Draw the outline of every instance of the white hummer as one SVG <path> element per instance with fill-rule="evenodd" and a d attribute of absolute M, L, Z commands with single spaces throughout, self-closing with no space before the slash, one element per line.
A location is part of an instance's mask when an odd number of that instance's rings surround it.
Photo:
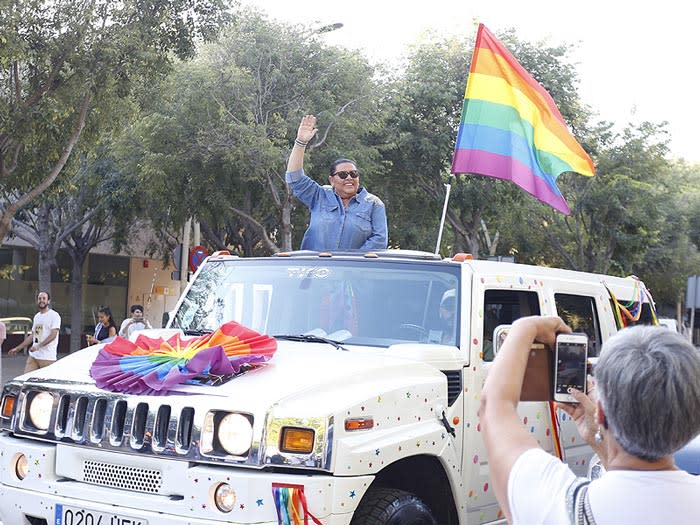
<path fill-rule="evenodd" d="M 389 251 L 371 254 L 297 252 L 265 258 L 240 258 L 219 252 L 208 258 L 195 275 L 166 328 L 148 335 L 204 334 L 231 320 L 277 339 L 277 352 L 267 364 L 217 385 L 187 383 L 168 396 L 129 395 L 98 389 L 89 371 L 99 347 L 91 347 L 64 358 L 47 368 L 21 376 L 4 386 L 0 408 L 0 520 L 6 525 L 60 525 L 285 524 L 306 523 L 372 525 L 506 523 L 493 495 L 477 414 L 480 391 L 494 355 L 492 336 L 494 328 L 526 315 L 555 314 L 589 336 L 589 356 L 597 356 L 601 343 L 619 329 L 621 308 L 639 322 L 652 319 L 651 300 L 641 281 L 501 262 L 478 261 L 462 254 L 446 260 L 425 252 Z M 576 472 L 585 476 L 591 453 L 565 415 L 554 412 L 546 401 L 520 403 L 522 422 L 545 448 L 560 453 Z"/>

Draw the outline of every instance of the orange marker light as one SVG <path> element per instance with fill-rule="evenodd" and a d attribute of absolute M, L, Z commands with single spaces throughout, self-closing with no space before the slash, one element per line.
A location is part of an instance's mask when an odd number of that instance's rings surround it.
<path fill-rule="evenodd" d="M 290 427 L 283 427 L 281 432 L 280 449 L 283 452 L 307 454 L 311 453 L 313 449 L 315 433 L 313 429 Z"/>
<path fill-rule="evenodd" d="M 14 408 L 16 399 L 15 396 L 9 395 L 3 399 L 2 405 L 2 409 L 1 413 L 3 418 L 10 418 L 14 412 Z"/>
<path fill-rule="evenodd" d="M 452 420 L 453 425 L 459 425 L 460 421 L 460 418 L 458 416 L 454 416 Z"/>
<path fill-rule="evenodd" d="M 348 431 L 362 430 L 369 429 L 373 428 L 374 424 L 373 418 L 349 418 L 345 420 L 345 430 Z"/>

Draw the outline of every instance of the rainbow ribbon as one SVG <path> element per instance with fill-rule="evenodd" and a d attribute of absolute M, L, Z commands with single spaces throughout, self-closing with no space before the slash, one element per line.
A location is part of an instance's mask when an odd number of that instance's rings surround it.
<path fill-rule="evenodd" d="M 279 525 L 308 525 L 310 519 L 317 525 L 323 525 L 320 521 L 309 512 L 303 485 L 272 483 L 272 489 L 273 497 L 275 504 Z"/>

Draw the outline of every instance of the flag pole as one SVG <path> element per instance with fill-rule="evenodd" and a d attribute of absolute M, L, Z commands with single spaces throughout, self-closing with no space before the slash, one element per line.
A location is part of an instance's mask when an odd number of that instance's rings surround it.
<path fill-rule="evenodd" d="M 440 225 L 437 242 L 435 250 L 435 255 L 438 255 L 441 242 L 444 225 L 448 204 L 450 194 L 451 186 L 450 184 L 444 184 L 446 189 L 446 193 Z"/>

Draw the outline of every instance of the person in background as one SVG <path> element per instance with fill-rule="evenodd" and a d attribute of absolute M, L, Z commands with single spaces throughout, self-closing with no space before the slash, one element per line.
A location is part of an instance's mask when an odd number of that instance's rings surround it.
<path fill-rule="evenodd" d="M 386 211 L 383 202 L 360 185 L 360 174 L 355 163 L 351 159 L 340 158 L 331 165 L 329 176 L 330 186 L 322 186 L 304 174 L 303 165 L 305 149 L 317 132 L 315 115 L 307 115 L 302 118 L 294 145 L 288 161 L 285 180 L 296 197 L 309 208 L 311 213 L 310 222 L 301 244 L 301 248 L 315 251 L 334 250 L 383 250 L 387 248 L 388 238 Z"/>
<path fill-rule="evenodd" d="M 53 364 L 57 358 L 58 337 L 61 321 L 60 315 L 51 308 L 49 292 L 40 291 L 37 296 L 38 311 L 33 320 L 32 333 L 26 337 L 24 341 L 7 353 L 13 356 L 29 346 L 29 354 L 26 361 L 24 373 L 30 372 Z"/>
<path fill-rule="evenodd" d="M 558 317 L 527 317 L 516 320 L 491 366 L 482 393 L 479 414 L 483 438 L 489 458 L 489 468 L 495 495 L 510 524 L 557 525 L 572 523 L 621 524 L 661 524 L 688 525 L 697 523 L 700 512 L 700 478 L 678 469 L 672 455 L 700 432 L 700 353 L 679 334 L 660 327 L 638 326 L 623 329 L 605 342 L 594 370 L 595 385 L 587 395 L 575 389 L 569 390 L 578 403 L 557 405 L 576 422 L 579 433 L 598 455 L 607 471 L 602 477 L 591 482 L 577 478 L 568 465 L 546 452 L 522 423 L 517 408 L 531 345 L 535 340 L 554 347 L 556 333 L 570 333 L 571 329 Z"/>
<path fill-rule="evenodd" d="M 113 318 L 110 308 L 102 306 L 98 310 L 98 322 L 95 328 L 94 335 L 87 335 L 86 338 L 89 345 L 93 345 L 102 342 L 108 342 L 107 339 L 113 339 L 117 334 L 116 324 Z"/>
<path fill-rule="evenodd" d="M 4 342 L 6 338 L 6 328 L 5 324 L 1 321 L 0 322 L 0 354 L 2 350 L 2 345 Z"/>
<path fill-rule="evenodd" d="M 135 332 L 145 329 L 151 329 L 152 327 L 149 321 L 144 318 L 144 310 L 142 305 L 133 304 L 130 309 L 131 317 L 126 319 L 121 323 L 118 335 L 121 337 L 128 338 Z"/>

